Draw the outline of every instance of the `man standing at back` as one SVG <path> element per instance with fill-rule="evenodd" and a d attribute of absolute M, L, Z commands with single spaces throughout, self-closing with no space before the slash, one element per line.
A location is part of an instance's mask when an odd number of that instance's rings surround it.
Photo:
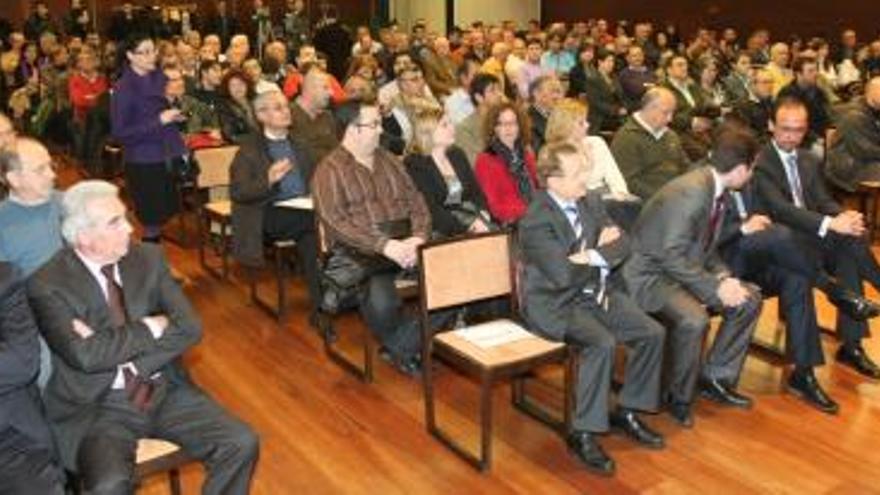
<path fill-rule="evenodd" d="M 53 352 L 53 373 L 45 393 L 46 408 L 64 466 L 80 474 L 87 494 L 132 494 L 135 475 L 134 457 L 138 439 L 149 437 L 172 440 L 189 455 L 205 462 L 208 473 L 202 492 L 208 494 L 246 494 L 258 451 L 258 439 L 250 428 L 220 407 L 190 380 L 181 363 L 182 354 L 201 338 L 201 326 L 197 315 L 172 277 L 159 246 L 130 244 L 131 226 L 115 185 L 99 181 L 83 181 L 68 189 L 63 199 L 62 233 L 69 244 L 34 274 L 28 282 L 28 293 L 39 327 Z"/>

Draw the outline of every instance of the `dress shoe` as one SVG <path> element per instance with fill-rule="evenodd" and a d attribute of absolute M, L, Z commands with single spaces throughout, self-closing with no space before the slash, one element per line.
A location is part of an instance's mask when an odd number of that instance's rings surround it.
<path fill-rule="evenodd" d="M 841 289 L 828 292 L 829 299 L 837 308 L 845 313 L 853 319 L 862 321 L 870 319 L 880 315 L 880 305 L 847 289 Z"/>
<path fill-rule="evenodd" d="M 665 408 L 676 423 L 685 428 L 692 428 L 694 424 L 693 416 L 691 410 L 691 406 L 689 403 L 676 401 L 672 400 L 668 400 L 665 404 Z"/>
<path fill-rule="evenodd" d="M 874 379 L 880 378 L 880 369 L 870 358 L 866 353 L 862 346 L 858 345 L 842 345 L 838 350 L 835 357 L 837 361 L 852 368 L 856 371 L 864 376 Z"/>
<path fill-rule="evenodd" d="M 379 348 L 379 354 L 382 359 L 387 362 L 393 367 L 403 374 L 410 376 L 417 376 L 421 371 L 421 357 L 419 354 L 407 355 L 396 355 L 384 346 Z"/>
<path fill-rule="evenodd" d="M 568 436 L 567 441 L 568 449 L 590 470 L 598 474 L 609 476 L 613 474 L 615 470 L 615 462 L 604 451 L 591 433 L 582 431 L 575 432 Z"/>
<path fill-rule="evenodd" d="M 623 408 L 619 408 L 610 414 L 609 421 L 612 428 L 620 430 L 626 435 L 640 444 L 653 449 L 662 449 L 665 444 L 663 437 L 658 433 L 652 430 L 645 424 L 644 424 L 634 411 Z"/>
<path fill-rule="evenodd" d="M 836 414 L 839 409 L 838 404 L 829 397 L 822 389 L 815 377 L 812 371 L 796 371 L 791 374 L 787 381 L 787 390 L 796 395 L 812 406 L 828 414 Z"/>
<path fill-rule="evenodd" d="M 752 400 L 749 398 L 740 394 L 717 379 L 703 379 L 700 383 L 700 395 L 704 398 L 723 405 L 747 409 L 752 406 Z"/>

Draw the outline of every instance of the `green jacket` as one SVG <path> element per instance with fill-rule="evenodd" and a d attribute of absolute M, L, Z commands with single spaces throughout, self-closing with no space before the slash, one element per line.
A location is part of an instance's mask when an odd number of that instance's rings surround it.
<path fill-rule="evenodd" d="M 692 166 L 683 149 L 678 134 L 672 129 L 667 129 L 659 140 L 630 116 L 622 127 L 616 132 L 611 144 L 611 151 L 632 193 L 647 200 L 666 183 L 689 170 Z"/>

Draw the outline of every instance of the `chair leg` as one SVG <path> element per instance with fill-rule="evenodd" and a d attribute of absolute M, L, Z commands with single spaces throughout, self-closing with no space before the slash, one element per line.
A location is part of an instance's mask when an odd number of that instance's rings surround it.
<path fill-rule="evenodd" d="M 479 469 L 484 472 L 490 468 L 492 460 L 492 377 L 484 374 L 481 381 L 480 400 L 481 443 L 480 450 L 480 454 Z"/>
<path fill-rule="evenodd" d="M 352 374 L 365 383 L 372 383 L 373 379 L 373 356 L 375 355 L 374 346 L 370 335 L 364 335 L 365 340 L 363 348 L 363 362 L 361 366 L 337 348 L 336 344 L 338 337 L 333 327 L 332 321 L 332 316 L 322 312 L 318 312 L 318 319 L 319 327 L 322 335 L 325 353 L 330 359 L 344 370 Z"/>
<path fill-rule="evenodd" d="M 180 474 L 177 468 L 169 470 L 169 485 L 170 491 L 172 495 L 181 495 L 182 491 L 181 492 Z"/>
<path fill-rule="evenodd" d="M 286 293 L 286 266 L 285 259 L 286 250 L 277 248 L 275 250 L 275 268 L 277 291 L 276 301 L 277 313 L 276 317 L 279 323 L 283 321 L 286 315 L 286 306 L 287 302 Z"/>
<path fill-rule="evenodd" d="M 224 220 L 220 224 L 220 233 L 221 251 L 220 249 L 222 267 L 221 272 L 223 279 L 228 279 L 229 271 L 229 249 L 230 251 L 228 232 L 228 222 Z"/>

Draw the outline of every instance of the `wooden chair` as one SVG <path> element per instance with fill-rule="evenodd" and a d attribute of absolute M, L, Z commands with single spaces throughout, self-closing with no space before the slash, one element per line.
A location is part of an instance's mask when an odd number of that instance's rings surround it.
<path fill-rule="evenodd" d="M 513 379 L 512 399 L 515 407 L 556 429 L 564 435 L 569 431 L 575 361 L 573 352 L 565 344 L 550 341 L 528 332 L 514 319 L 499 319 L 453 331 L 441 331 L 435 334 L 429 323 L 429 312 L 509 295 L 514 315 L 517 310 L 516 284 L 517 272 L 513 267 L 510 235 L 506 233 L 491 233 L 429 243 L 419 249 L 420 284 L 421 288 L 420 311 L 423 336 L 423 380 L 425 400 L 426 426 L 428 431 L 454 452 L 482 471 L 490 468 L 492 457 L 492 387 L 499 380 Z M 433 357 L 480 381 L 480 447 L 477 456 L 437 425 L 435 410 Z M 526 396 L 523 377 L 535 368 L 550 363 L 564 363 L 564 390 L 562 419 L 555 418 L 544 408 Z M 477 343 L 465 334 L 484 331 L 516 336 L 507 340 L 501 339 L 494 343 Z"/>
<path fill-rule="evenodd" d="M 231 203 L 228 198 L 228 189 L 230 181 L 229 169 L 238 150 L 238 146 L 225 146 L 221 147 L 196 150 L 194 156 L 201 168 L 196 185 L 197 189 L 207 195 L 207 200 L 199 204 L 198 211 L 198 250 L 200 264 L 204 270 L 215 277 L 227 279 L 229 271 L 229 251 L 231 212 Z M 206 246 L 214 233 L 214 226 L 218 228 L 216 250 L 221 260 L 221 266 L 219 270 L 208 262 L 206 254 Z"/>
<path fill-rule="evenodd" d="M 335 363 L 345 370 L 351 373 L 366 383 L 372 383 L 374 379 L 374 366 L 377 343 L 368 329 L 364 332 L 362 346 L 362 357 L 359 362 L 341 350 L 338 344 L 338 336 L 334 325 L 335 315 L 323 310 L 317 302 L 317 322 L 324 344 L 325 354 Z M 323 224 L 316 214 L 316 227 L 319 256 L 319 270 L 322 270 L 329 253 L 329 249 Z M 418 294 L 418 285 L 416 281 L 400 279 L 395 282 L 398 295 L 402 300 L 413 300 Z"/>
<path fill-rule="evenodd" d="M 260 270 L 254 269 L 249 270 L 248 281 L 251 300 L 254 304 L 274 317 L 279 324 L 283 323 L 288 313 L 287 282 L 289 269 L 288 265 L 290 258 L 295 255 L 296 244 L 295 240 L 278 240 L 267 242 L 264 246 L 265 256 L 272 261 L 267 265 L 271 267 L 275 288 L 275 297 L 273 301 L 260 294 L 259 287 Z"/>
<path fill-rule="evenodd" d="M 181 495 L 181 489 L 179 473 L 180 468 L 192 461 L 176 444 L 164 440 L 147 438 L 139 440 L 137 445 L 135 474 L 137 483 L 150 476 L 163 472 L 168 472 L 170 491 L 172 495 Z"/>

